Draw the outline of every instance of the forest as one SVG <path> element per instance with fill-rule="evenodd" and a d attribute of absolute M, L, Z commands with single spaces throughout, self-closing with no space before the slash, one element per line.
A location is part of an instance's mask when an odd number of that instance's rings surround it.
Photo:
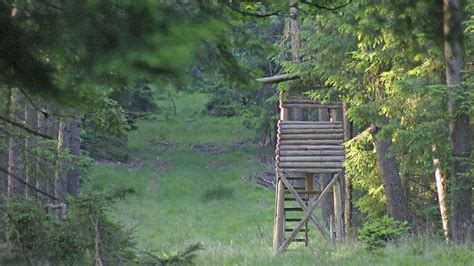
<path fill-rule="evenodd" d="M 474 133 L 474 0 L 291 0 L 287 1 L 119 0 L 0 0 L 0 259 L 0 265 L 474 265 L 473 191 L 474 187 Z"/>

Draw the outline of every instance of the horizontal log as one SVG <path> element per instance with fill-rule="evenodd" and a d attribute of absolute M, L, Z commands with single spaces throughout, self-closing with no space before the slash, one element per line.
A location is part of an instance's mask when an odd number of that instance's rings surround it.
<path fill-rule="evenodd" d="M 335 134 L 339 133 L 341 134 L 343 133 L 343 129 L 342 127 L 334 128 L 319 128 L 315 129 L 307 128 L 292 128 L 282 127 L 284 128 L 280 128 L 279 133 L 288 134 Z"/>
<path fill-rule="evenodd" d="M 342 162 L 281 162 L 276 165 L 281 168 L 338 168 L 342 167 Z"/>
<path fill-rule="evenodd" d="M 281 156 L 283 157 L 279 157 L 279 161 L 282 162 L 342 162 L 344 158 L 344 156 Z"/>
<path fill-rule="evenodd" d="M 281 139 L 295 140 L 316 139 L 322 140 L 327 139 L 338 139 L 343 140 L 344 138 L 343 134 L 316 134 L 312 133 L 314 134 L 281 134 Z"/>
<path fill-rule="evenodd" d="M 290 172 L 309 173 L 338 173 L 342 171 L 342 168 L 288 168 L 284 168 L 280 167 L 278 168 L 285 172 Z"/>
<path fill-rule="evenodd" d="M 329 121 L 298 121 L 284 120 L 280 120 L 279 123 L 283 125 L 291 124 L 300 125 L 309 125 L 311 124 L 320 125 L 328 124 L 332 125 L 337 124 L 342 125 L 342 122 L 340 121 L 333 121 L 335 122 Z"/>
<path fill-rule="evenodd" d="M 306 124 L 292 123 L 281 123 L 279 124 L 279 128 L 283 130 L 290 129 L 308 129 L 312 130 L 317 129 L 343 129 L 343 125 L 339 123 L 322 123 L 324 122 L 318 123 L 313 123 L 315 122 Z"/>
<path fill-rule="evenodd" d="M 325 104 L 342 105 L 340 102 L 327 102 L 323 103 L 319 101 L 310 99 L 308 98 L 289 98 L 284 101 L 284 102 L 291 103 L 312 103 Z"/>
<path fill-rule="evenodd" d="M 300 151 L 311 150 L 344 150 L 344 147 L 341 145 L 292 145 L 280 144 L 278 147 L 280 151 L 287 150 L 296 150 Z"/>
<path fill-rule="evenodd" d="M 283 108 L 300 108 L 319 109 L 338 109 L 343 107 L 340 105 L 327 104 L 311 103 L 298 103 L 284 102 L 282 105 Z"/>
<path fill-rule="evenodd" d="M 279 154 L 281 157 L 286 156 L 344 156 L 344 151 L 345 150 L 341 149 L 339 150 L 281 150 L 280 149 Z"/>
<path fill-rule="evenodd" d="M 299 78 L 299 74 L 283 74 L 281 75 L 277 75 L 269 77 L 265 77 L 256 79 L 258 82 L 271 84 L 274 83 L 278 83 L 291 80 L 297 79 Z"/>
<path fill-rule="evenodd" d="M 319 145 L 342 144 L 343 142 L 343 140 L 342 139 L 338 140 L 339 139 L 333 140 L 289 140 L 283 139 L 279 142 L 283 145 Z"/>

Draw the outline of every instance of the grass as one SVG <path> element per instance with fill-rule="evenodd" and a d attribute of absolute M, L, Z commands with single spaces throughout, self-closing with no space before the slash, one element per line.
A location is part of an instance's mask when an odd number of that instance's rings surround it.
<path fill-rule="evenodd" d="M 199 252 L 195 261 L 197 265 L 474 265 L 474 255 L 472 249 L 447 245 L 433 240 L 404 240 L 398 246 L 392 245 L 371 253 L 358 243 L 333 246 L 323 243 L 313 231 L 311 245 L 307 248 L 302 245 L 294 245 L 282 256 L 272 257 L 271 242 L 273 222 L 274 192 L 259 186 L 245 178 L 265 168 L 257 159 L 257 155 L 270 152 L 250 142 L 254 137 L 253 131 L 242 127 L 238 119 L 208 117 L 201 114 L 207 99 L 206 94 L 191 94 L 180 94 L 176 97 L 177 115 L 166 120 L 140 121 L 137 130 L 129 134 L 129 146 L 132 151 L 131 158 L 143 160 L 143 164 L 135 169 L 130 169 L 125 165 L 99 165 L 92 168 L 87 185 L 90 189 L 102 190 L 120 186 L 131 186 L 137 191 L 135 195 L 117 204 L 114 214 L 125 227 L 136 228 L 136 240 L 140 249 L 181 250 L 187 245 L 199 242 L 203 244 L 204 250 Z"/>

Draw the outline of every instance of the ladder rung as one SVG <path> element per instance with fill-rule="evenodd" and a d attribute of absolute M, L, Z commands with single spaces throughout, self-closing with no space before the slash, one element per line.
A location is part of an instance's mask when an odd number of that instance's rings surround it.
<path fill-rule="evenodd" d="M 321 192 L 319 191 L 312 191 L 300 190 L 295 191 L 299 194 L 318 194 Z M 285 190 L 286 195 L 287 194 L 291 194 L 291 192 L 287 190 Z"/>
<path fill-rule="evenodd" d="M 305 242 L 306 244 L 307 240 L 305 239 L 293 239 L 292 242 Z"/>
<path fill-rule="evenodd" d="M 292 232 L 293 230 L 293 228 L 285 228 L 285 232 Z M 298 231 L 300 232 L 305 232 L 305 229 L 303 228 Z"/>
<path fill-rule="evenodd" d="M 291 197 L 288 197 L 283 200 L 287 201 L 296 201 L 296 199 Z M 302 198 L 303 202 L 306 202 L 308 200 L 306 198 Z"/>
<path fill-rule="evenodd" d="M 290 222 L 298 222 L 302 220 L 298 218 L 297 218 L 286 218 L 285 221 Z"/>
<path fill-rule="evenodd" d="M 306 178 L 304 177 L 286 177 L 288 181 L 289 180 L 303 180 Z"/>
<path fill-rule="evenodd" d="M 286 211 L 303 211 L 303 209 L 299 207 L 288 207 L 283 209 Z"/>

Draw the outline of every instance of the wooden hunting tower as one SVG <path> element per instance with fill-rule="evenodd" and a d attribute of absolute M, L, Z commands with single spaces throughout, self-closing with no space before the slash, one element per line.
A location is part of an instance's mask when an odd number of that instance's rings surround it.
<path fill-rule="evenodd" d="M 284 100 L 281 94 L 280 99 L 280 119 L 278 123 L 278 139 L 276 149 L 276 205 L 273 244 L 274 253 L 280 254 L 286 250 L 291 242 L 303 242 L 308 245 L 308 223 L 313 224 L 326 241 L 339 241 L 343 239 L 343 216 L 341 179 L 342 175 L 342 162 L 344 158 L 344 149 L 342 145 L 344 138 L 341 104 L 325 104 L 305 99 L 292 99 Z M 322 224 L 314 214 L 317 207 L 328 195 L 333 194 L 333 209 L 329 215 L 329 224 Z M 326 183 L 323 182 L 322 176 L 326 177 Z M 319 178 L 319 182 L 315 182 L 314 177 Z"/>

